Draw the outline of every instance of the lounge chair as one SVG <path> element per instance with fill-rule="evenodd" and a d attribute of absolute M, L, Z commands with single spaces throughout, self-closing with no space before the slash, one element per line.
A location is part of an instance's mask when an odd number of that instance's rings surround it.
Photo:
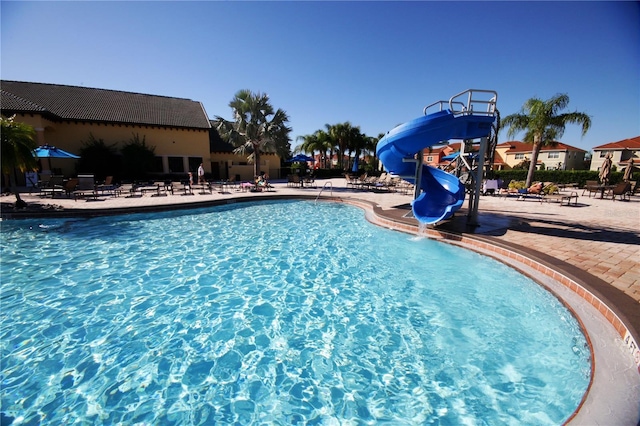
<path fill-rule="evenodd" d="M 96 201 L 98 194 L 94 179 L 94 175 L 78 175 L 78 184 L 76 188 L 73 192 L 75 202 L 79 198 L 92 198 Z"/>
<path fill-rule="evenodd" d="M 309 176 L 304 176 L 303 181 L 303 185 L 307 187 L 310 187 L 317 188 L 317 186 L 315 182 L 315 177 L 312 175 L 307 175 Z"/>
<path fill-rule="evenodd" d="M 537 182 L 533 184 L 528 188 L 521 189 L 517 190 L 518 200 L 524 200 L 524 198 L 529 196 L 537 198 L 541 201 L 544 194 L 544 189 L 550 185 L 543 186 L 542 182 Z"/>
<path fill-rule="evenodd" d="M 106 180 L 100 184 L 96 185 L 95 190 L 103 194 L 108 193 L 115 196 L 119 195 L 118 186 L 113 183 L 113 176 L 108 176 L 104 179 Z"/>
<path fill-rule="evenodd" d="M 349 188 L 350 185 L 353 188 L 359 187 L 361 186 L 360 182 L 349 174 L 345 174 L 346 183 L 346 187 Z"/>
<path fill-rule="evenodd" d="M 578 198 L 578 193 L 574 191 L 569 192 L 571 193 L 561 193 L 557 192 L 543 195 L 541 200 L 548 202 L 555 201 L 560 202 L 561 207 L 566 200 L 567 206 L 571 206 L 571 200 L 574 199 L 574 206 L 578 205 L 577 204 Z"/>
<path fill-rule="evenodd" d="M 184 180 L 180 182 L 182 186 L 183 194 L 181 195 L 194 195 L 192 188 L 192 185 L 189 180 Z"/>
<path fill-rule="evenodd" d="M 621 182 L 614 187 L 611 192 L 612 200 L 615 202 L 616 196 L 620 196 L 620 200 L 630 200 L 631 194 L 631 184 L 628 182 Z"/>
<path fill-rule="evenodd" d="M 380 177 L 377 178 L 373 185 L 374 189 L 378 190 L 382 190 L 389 191 L 391 187 L 390 182 L 391 184 L 391 178 L 389 174 L 387 173 L 382 173 Z"/>

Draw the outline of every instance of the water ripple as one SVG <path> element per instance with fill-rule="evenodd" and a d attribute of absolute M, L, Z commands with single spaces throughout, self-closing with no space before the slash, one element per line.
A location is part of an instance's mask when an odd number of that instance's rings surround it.
<path fill-rule="evenodd" d="M 209 424 L 374 423 L 413 424 L 432 423 L 561 424 L 577 405 L 589 382 L 589 352 L 576 321 L 553 296 L 506 266 L 462 249 L 378 228 L 364 221 L 361 211 L 350 206 L 301 202 L 272 202 L 159 214 L 76 220 L 26 221 L 3 222 L 0 309 L 1 402 L 3 421 L 9 424 Z"/>

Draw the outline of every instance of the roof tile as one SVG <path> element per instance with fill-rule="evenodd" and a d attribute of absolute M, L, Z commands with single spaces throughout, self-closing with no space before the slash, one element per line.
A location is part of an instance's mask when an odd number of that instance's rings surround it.
<path fill-rule="evenodd" d="M 201 103 L 186 99 L 102 89 L 41 83 L 36 83 L 1 80 L 0 104 L 3 111 L 22 112 L 46 112 L 62 120 L 94 121 L 206 129 L 210 128 L 209 120 Z"/>

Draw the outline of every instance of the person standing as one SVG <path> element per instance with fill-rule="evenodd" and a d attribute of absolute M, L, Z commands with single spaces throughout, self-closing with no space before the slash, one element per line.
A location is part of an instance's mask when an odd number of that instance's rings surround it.
<path fill-rule="evenodd" d="M 203 163 L 200 163 L 197 173 L 198 173 L 198 184 L 203 184 L 204 182 L 204 173 Z"/>

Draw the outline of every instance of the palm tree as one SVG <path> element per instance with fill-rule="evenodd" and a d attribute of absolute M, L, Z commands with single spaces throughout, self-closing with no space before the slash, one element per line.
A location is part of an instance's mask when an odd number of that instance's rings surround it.
<path fill-rule="evenodd" d="M 323 161 L 322 168 L 327 169 L 327 162 L 333 153 L 333 142 L 328 133 L 321 129 L 316 131 L 309 135 L 298 136 L 297 139 L 303 141 L 297 149 L 312 154 L 318 151 L 321 155 Z"/>
<path fill-rule="evenodd" d="M 275 110 L 269 102 L 268 94 L 254 93 L 245 89 L 237 92 L 229 105 L 233 110 L 235 121 L 228 121 L 219 116 L 215 117 L 216 128 L 222 138 L 236 147 L 235 152 L 241 154 L 249 154 L 248 159 L 254 163 L 254 175 L 258 176 L 260 172 L 260 152 L 271 152 L 276 151 L 280 154 L 278 147 L 288 146 L 290 128 L 285 124 L 290 120 L 285 111 L 279 109 Z"/>
<path fill-rule="evenodd" d="M 550 145 L 562 137 L 566 124 L 580 124 L 582 128 L 582 136 L 584 136 L 591 126 L 591 118 L 586 114 L 577 112 L 558 114 L 568 106 L 569 98 L 567 94 L 559 94 L 545 101 L 534 97 L 526 101 L 519 113 L 507 116 L 502 121 L 503 128 L 509 126 L 508 137 L 511 138 L 521 131 L 525 131 L 524 142 L 532 143 L 532 156 L 526 181 L 526 188 L 531 185 L 539 153 L 542 146 Z"/>
<path fill-rule="evenodd" d="M 327 131 L 329 135 L 340 154 L 338 160 L 338 164 L 340 169 L 344 170 L 344 158 L 345 152 L 347 148 L 351 126 L 349 122 L 333 125 L 326 125 Z"/>
<path fill-rule="evenodd" d="M 27 171 L 37 170 L 37 163 L 33 155 L 33 151 L 37 146 L 35 139 L 35 131 L 32 126 L 19 122 L 14 121 L 15 116 L 8 118 L 0 117 L 1 129 L 1 144 L 0 149 L 2 153 L 1 162 L 1 169 L 9 184 L 11 192 L 15 193 L 16 199 L 16 208 L 23 208 L 27 205 L 21 198 L 16 187 L 15 177 L 14 173 L 16 169 L 23 173 Z"/>
<path fill-rule="evenodd" d="M 364 134 L 363 134 L 358 126 L 350 128 L 348 143 L 347 148 L 349 149 L 350 153 L 355 152 L 354 160 L 359 157 L 363 150 L 365 150 L 368 142 L 368 137 Z"/>
<path fill-rule="evenodd" d="M 365 142 L 364 151 L 368 153 L 372 158 L 372 165 L 375 170 L 379 169 L 378 168 L 378 162 L 376 149 L 378 141 L 385 135 L 381 132 L 377 137 L 369 136 L 365 136 Z"/>

